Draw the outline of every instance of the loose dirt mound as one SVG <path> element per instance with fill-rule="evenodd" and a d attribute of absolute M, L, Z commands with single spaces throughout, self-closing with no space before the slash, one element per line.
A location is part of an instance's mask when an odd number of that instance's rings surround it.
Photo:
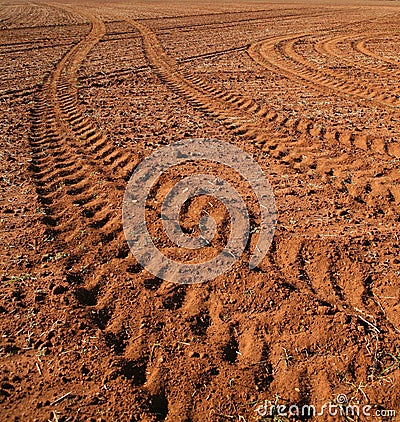
<path fill-rule="evenodd" d="M 367 6 L 266 3 L 117 3 L 30 4 L 18 1 L 0 3 L 1 108 L 1 261 L 0 420 L 74 421 L 205 421 L 308 420 L 307 416 L 268 416 L 271 405 L 315 406 L 318 413 L 326 402 L 345 412 L 347 404 L 359 407 L 361 416 L 330 416 L 327 411 L 314 420 L 399 420 L 390 409 L 400 414 L 400 289 L 399 227 L 400 221 L 400 111 L 399 8 L 392 2 L 371 3 Z M 235 184 L 249 208 L 251 238 L 244 254 L 228 272 L 205 284 L 177 285 L 153 276 L 139 265 L 129 249 L 122 227 L 122 203 L 128 180 L 138 164 L 158 148 L 188 138 L 213 138 L 236 145 L 252 156 L 266 173 L 275 194 L 278 217 L 274 239 L 266 257 L 255 269 L 249 269 L 248 259 L 257 242 L 260 211 L 256 198 L 236 172 L 208 161 L 175 167 L 159 179 L 147 203 L 148 229 L 160 249 L 178 262 L 196 258 L 170 242 L 161 225 L 160 208 L 168 189 L 185 176 L 198 172 L 219 176 Z M 200 216 L 210 214 L 217 222 L 217 235 L 202 257 L 211 257 L 226 245 L 231 223 L 225 207 L 213 199 L 198 197 L 181 210 L 181 226 L 186 234 L 197 235 Z M 361 415 L 364 405 L 370 405 L 370 416 Z M 268 415 L 259 415 L 267 403 Z"/>

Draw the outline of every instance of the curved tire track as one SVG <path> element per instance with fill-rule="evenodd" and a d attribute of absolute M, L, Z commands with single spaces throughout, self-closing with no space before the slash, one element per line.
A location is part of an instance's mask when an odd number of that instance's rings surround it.
<path fill-rule="evenodd" d="M 217 89 L 189 71 L 180 69 L 176 62 L 168 56 L 154 33 L 142 24 L 130 19 L 125 19 L 139 31 L 143 38 L 143 46 L 150 65 L 160 78 L 164 82 L 173 90 L 183 96 L 195 107 L 221 121 L 236 134 L 241 136 L 262 147 L 275 147 L 277 153 L 275 157 L 287 161 L 288 155 L 296 158 L 296 154 L 309 153 L 315 148 L 315 154 L 321 162 L 325 160 L 332 166 L 336 163 L 328 153 L 323 157 L 320 150 L 312 145 L 316 139 L 327 144 L 337 142 L 352 154 L 358 148 L 365 149 L 369 151 L 373 150 L 373 140 L 367 139 L 363 136 L 347 132 L 338 133 L 335 129 L 325 128 L 307 119 L 297 120 L 289 116 L 282 115 L 267 107 L 262 109 L 252 98 L 247 98 Z M 341 291 L 339 286 L 343 281 L 329 275 L 331 265 L 327 265 L 326 276 L 330 282 L 334 291 L 333 298 L 338 296 L 343 303 L 349 303 L 353 306 L 362 304 L 363 289 L 349 302 L 354 292 L 348 289 L 344 283 Z M 284 142 L 281 134 L 286 131 L 292 131 L 301 141 L 289 144 L 289 151 L 281 156 L 280 143 Z M 311 287 L 322 301 L 328 290 L 321 279 L 320 285 Z M 370 177 L 367 170 L 354 168 L 354 172 L 361 181 L 367 183 Z M 305 240 L 300 248 L 308 248 L 310 253 L 315 250 L 315 245 L 320 243 Z M 283 132 L 274 133 L 268 130 L 274 125 L 278 125 Z M 343 160 L 349 159 L 350 155 L 345 159 L 343 152 L 337 159 L 337 165 Z M 342 249 L 334 242 L 329 249 L 329 253 L 337 248 Z M 373 309 L 379 314 L 380 310 L 371 303 L 371 310 Z M 390 153 L 382 148 L 381 153 L 390 157 Z M 360 274 L 367 270 L 364 265 L 360 270 Z M 274 145 L 274 141 L 278 137 L 280 141 Z M 305 265 L 302 273 L 306 274 L 307 270 Z M 301 252 L 298 263 L 303 259 Z M 361 256 L 358 261 L 363 262 Z M 363 163 L 358 159 L 359 165 Z"/>
<path fill-rule="evenodd" d="M 88 54 L 104 35 L 106 27 L 101 20 L 83 11 L 78 10 L 79 14 L 91 21 L 91 28 L 86 37 L 65 54 L 51 74 L 44 80 L 41 90 L 35 97 L 35 105 L 31 114 L 31 145 L 34 155 L 32 169 L 35 175 L 39 200 L 47 208 L 44 220 L 52 237 L 56 236 L 56 248 L 68 252 L 69 257 L 65 264 L 65 276 L 71 278 L 72 270 L 80 266 L 90 265 L 95 262 L 104 263 L 102 273 L 106 273 L 111 265 L 108 257 L 112 249 L 114 259 L 121 259 L 114 253 L 124 247 L 125 241 L 122 230 L 120 206 L 125 185 L 123 178 L 128 176 L 136 163 L 136 158 L 124 150 L 119 151 L 114 144 L 85 113 L 85 109 L 79 102 L 77 94 L 77 71 Z M 74 284 L 76 279 L 83 284 L 84 276 L 80 275 L 72 279 Z M 93 244 L 103 246 L 100 248 L 90 248 Z"/>
<path fill-rule="evenodd" d="M 142 24 L 133 20 L 126 19 L 142 34 L 145 52 L 151 66 L 163 81 L 167 83 L 174 91 L 183 96 L 195 107 L 223 122 L 226 127 L 246 139 L 252 139 L 256 145 L 262 148 L 267 148 L 271 146 L 270 140 L 279 134 L 284 139 L 291 140 L 294 134 L 300 138 L 300 142 L 297 142 L 297 153 L 310 153 L 310 141 L 303 138 L 316 138 L 321 141 L 337 142 L 346 147 L 357 148 L 392 157 L 400 157 L 400 155 L 395 148 L 391 148 L 380 138 L 371 139 L 365 135 L 354 133 L 339 132 L 334 128 L 318 125 L 314 121 L 305 119 L 297 119 L 279 112 L 268 106 L 261 106 L 251 98 L 249 98 L 217 89 L 189 71 L 180 69 L 179 65 L 172 59 L 167 56 L 156 35 Z M 251 46 L 249 52 L 251 56 L 255 46 Z"/>
<path fill-rule="evenodd" d="M 295 78 L 304 81 L 313 87 L 317 86 L 331 90 L 336 94 L 340 94 L 346 98 L 367 101 L 384 108 L 388 108 L 394 111 L 400 107 L 400 99 L 391 93 L 380 94 L 381 87 L 375 86 L 363 86 L 357 83 L 350 82 L 347 78 L 341 77 L 338 73 L 327 68 L 320 69 L 311 62 L 307 60 L 295 51 L 295 44 L 305 37 L 315 35 L 313 34 L 298 34 L 294 36 L 275 37 L 252 45 L 249 49 L 250 56 L 257 62 L 263 66 L 275 72 L 280 72 L 286 75 L 291 79 Z"/>

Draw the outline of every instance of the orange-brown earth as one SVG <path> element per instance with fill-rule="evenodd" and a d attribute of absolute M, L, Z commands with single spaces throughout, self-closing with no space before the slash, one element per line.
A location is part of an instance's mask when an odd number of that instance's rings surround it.
<path fill-rule="evenodd" d="M 214 2 L 118 2 L 30 3 L 17 0 L 0 2 L 1 256 L 0 421 L 240 421 L 273 420 L 256 415 L 255 408 L 266 401 L 319 407 L 345 393 L 350 403 L 397 411 L 398 417 L 352 417 L 348 420 L 400 420 L 400 289 L 399 225 L 400 221 L 400 10 L 397 2 L 320 3 Z M 256 269 L 250 270 L 244 256 L 229 272 L 208 283 L 186 286 L 157 279 L 141 267 L 130 252 L 122 228 L 121 213 L 124 191 L 134 167 L 159 147 L 191 137 L 215 138 L 234 144 L 252 155 L 266 173 L 274 191 L 279 215 L 271 250 Z M 164 240 L 157 207 L 165 195 L 165 188 L 197 168 L 191 165 L 172 170 L 159 181 L 149 205 L 148 222 L 150 232 Z M 198 197 L 182 214 L 182 226 L 195 234 L 200 210 L 210 204 Z M 253 194 L 243 191 L 256 224 L 258 208 Z M 221 225 L 214 247 L 223 247 L 229 225 Z M 215 203 L 216 221 L 224 221 L 226 209 Z M 168 253 L 178 259 L 181 251 L 168 244 Z M 235 181 L 235 174 L 226 169 L 218 174 Z M 315 420 L 347 420 L 324 414 Z"/>

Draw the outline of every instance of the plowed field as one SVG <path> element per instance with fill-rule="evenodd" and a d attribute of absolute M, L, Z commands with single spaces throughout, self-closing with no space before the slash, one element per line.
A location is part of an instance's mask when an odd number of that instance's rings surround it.
<path fill-rule="evenodd" d="M 142 1 L 49 3 L 0 0 L 0 236 L 0 421 L 306 421 L 399 421 L 400 413 L 400 5 L 395 1 L 293 3 L 256 1 L 242 2 Z M 253 190 L 231 169 L 210 160 L 176 166 L 160 177 L 146 204 L 148 230 L 160 251 L 183 263 L 196 259 L 196 254 L 171 243 L 161 224 L 160 209 L 169 188 L 196 171 L 224 178 L 237 187 L 250 212 L 250 240 L 242 257 L 225 273 L 206 283 L 177 284 L 152 275 L 137 261 L 126 240 L 122 218 L 123 196 L 132 173 L 147 156 L 172 143 L 196 138 L 217 139 L 241 148 L 259 164 L 270 182 L 275 197 L 277 217 L 274 239 L 261 263 L 250 270 L 248 260 L 257 243 L 260 210 Z M 187 203 L 180 213 L 182 231 L 197 236 L 201 215 L 211 214 L 217 223 L 217 233 L 201 257 L 204 261 L 222 251 L 234 223 L 221 203 L 200 195 Z M 314 406 L 320 415 L 301 414 L 304 406 Z M 346 414 L 347 405 L 358 407 L 360 414 Z M 272 405 L 287 406 L 280 416 Z M 263 416 L 260 407 L 274 409 Z M 330 403 L 336 414 L 322 408 Z"/>

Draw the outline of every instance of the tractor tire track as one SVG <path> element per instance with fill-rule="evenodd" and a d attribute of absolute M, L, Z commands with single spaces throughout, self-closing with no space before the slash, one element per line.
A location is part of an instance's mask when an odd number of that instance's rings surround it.
<path fill-rule="evenodd" d="M 289 116 L 282 115 L 271 109 L 260 107 L 253 99 L 225 92 L 210 85 L 200 77 L 187 70 L 180 69 L 176 62 L 168 56 L 154 33 L 142 24 L 133 20 L 127 19 L 141 34 L 143 38 L 143 48 L 150 65 L 163 82 L 167 84 L 171 89 L 181 95 L 196 108 L 219 121 L 234 133 L 251 142 L 264 148 L 269 147 L 277 160 L 282 160 L 282 164 L 299 154 L 305 153 L 309 154 L 314 148 L 320 162 L 324 160 L 320 150 L 315 147 L 315 140 L 334 143 L 338 142 L 343 147 L 347 147 L 350 152 L 363 146 L 359 140 L 360 136 L 350 133 L 339 133 L 335 130 L 325 128 L 306 119 L 298 120 Z M 314 242 L 310 240 L 303 240 L 295 261 L 299 267 L 299 280 L 302 280 L 302 273 L 305 278 L 299 287 L 314 292 L 322 303 L 329 289 L 325 285 L 324 277 L 329 281 L 333 293 L 332 298 L 332 305 L 337 299 L 345 306 L 362 306 L 362 296 L 366 293 L 362 289 L 353 297 L 353 290 L 348 290 L 343 280 L 336 280 L 333 275 L 334 271 L 331 267 L 335 261 L 327 262 L 325 272 L 322 278 L 316 279 L 314 275 L 307 275 L 308 271 L 306 264 L 308 260 L 302 256 L 302 251 L 307 248 L 308 254 L 318 256 L 317 251 L 323 242 Z M 288 153 L 282 152 L 280 143 L 285 143 L 282 133 L 289 128 L 299 137 L 300 141 L 285 144 L 289 149 Z M 353 171 L 363 183 L 367 183 L 370 178 L 367 171 L 361 168 Z M 333 255 L 336 249 L 343 250 L 339 243 L 333 241 L 327 253 Z M 368 305 L 368 312 L 380 314 L 380 309 L 373 303 Z M 269 130 L 273 125 L 281 127 L 282 132 L 275 133 Z M 344 157 L 342 148 L 342 153 L 337 159 L 337 163 L 348 160 L 350 156 Z M 331 165 L 335 165 L 328 151 L 325 158 Z M 367 270 L 367 266 L 363 265 L 358 269 L 361 274 Z M 337 258 L 334 264 L 338 266 L 341 258 Z M 388 174 L 388 179 L 393 180 L 393 174 Z M 339 185 L 335 189 L 343 189 Z M 273 142 L 278 138 L 280 142 Z M 364 140 L 366 148 L 368 142 Z M 385 151 L 381 152 L 385 154 L 390 155 Z M 386 323 L 391 326 L 390 320 Z M 360 255 L 359 261 L 363 262 Z M 315 261 L 316 267 L 319 261 Z M 298 264 L 304 261 L 302 265 Z"/>
<path fill-rule="evenodd" d="M 35 104 L 31 116 L 31 134 L 30 141 L 34 157 L 31 168 L 35 176 L 39 200 L 46 209 L 46 215 L 43 219 L 48 228 L 48 233 L 54 240 L 51 251 L 55 248 L 64 252 L 69 257 L 60 263 L 64 266 L 64 276 L 75 286 L 77 302 L 88 308 L 88 318 L 92 319 L 90 307 L 97 305 L 97 296 L 86 301 L 87 296 L 81 291 L 90 292 L 93 288 L 92 284 L 85 284 L 85 277 L 79 269 L 97 265 L 102 267 L 100 272 L 96 270 L 96 280 L 106 279 L 105 275 L 115 264 L 109 263 L 115 259 L 120 260 L 127 256 L 121 220 L 121 204 L 126 181 L 136 163 L 136 158 L 126 150 L 119 150 L 114 144 L 85 113 L 84 107 L 79 103 L 77 89 L 77 72 L 83 61 L 105 33 L 105 27 L 102 21 L 88 13 L 78 10 L 79 14 L 91 21 L 91 28 L 86 37 L 67 52 L 57 65 L 53 73 L 46 78 L 40 91 L 35 95 Z M 98 294 L 105 281 L 95 281 Z M 102 246 L 93 249 L 93 245 Z"/>
<path fill-rule="evenodd" d="M 298 154 L 310 154 L 313 143 L 309 141 L 310 137 L 322 141 L 336 142 L 351 149 L 358 148 L 391 157 L 400 157 L 400 152 L 396 148 L 397 144 L 391 147 L 380 138 L 372 139 L 364 134 L 341 132 L 333 128 L 318 125 L 314 121 L 306 119 L 297 119 L 279 112 L 268 106 L 260 106 L 253 99 L 218 89 L 208 83 L 188 70 L 180 70 L 178 64 L 166 54 L 155 34 L 143 25 L 132 20 L 127 20 L 142 34 L 145 52 L 150 64 L 159 76 L 163 80 L 175 91 L 186 98 L 191 104 L 216 118 L 237 134 L 246 139 L 252 139 L 257 147 L 268 148 L 272 145 L 269 140 L 279 135 L 288 140 L 292 139 L 294 134 L 300 138 L 300 142 L 296 142 Z M 253 51 L 254 46 L 250 46 L 250 51 Z"/>
<path fill-rule="evenodd" d="M 395 68 L 399 68 L 400 64 L 400 60 L 394 60 L 378 54 L 367 48 L 367 44 L 375 38 L 372 37 L 366 37 L 355 44 L 355 49 L 365 55 L 373 58 L 379 61 L 379 62 L 383 62 L 389 65 L 389 69 L 392 69 L 393 65 Z M 400 72 L 396 71 L 397 76 Z M 384 65 L 379 65 L 382 66 Z"/>
<path fill-rule="evenodd" d="M 381 87 L 367 86 L 361 86 L 357 83 L 350 82 L 346 78 L 338 76 L 338 72 L 332 71 L 326 68 L 320 69 L 295 51 L 295 44 L 299 42 L 308 35 L 313 36 L 313 34 L 298 34 L 294 36 L 275 37 L 255 44 L 250 47 L 249 52 L 250 56 L 261 65 L 275 72 L 280 72 L 290 77 L 302 80 L 314 87 L 316 86 L 331 90 L 337 95 L 339 94 L 349 99 L 367 101 L 384 108 L 388 108 L 393 111 L 397 110 L 400 106 L 400 100 L 396 94 L 387 93 L 380 94 Z"/>
<path fill-rule="evenodd" d="M 347 35 L 342 35 L 331 38 L 329 37 L 320 40 L 312 45 L 317 54 L 338 60 L 349 63 L 349 66 L 354 67 L 355 60 L 357 62 L 356 66 L 365 72 L 370 73 L 372 67 L 374 75 L 378 74 L 386 78 L 391 78 L 400 75 L 400 70 L 396 70 L 393 63 L 389 65 L 383 62 L 384 57 L 377 55 L 373 56 L 361 50 L 360 45 L 365 45 L 365 41 L 374 39 L 374 37 L 370 37 L 365 34 L 359 33 L 361 34 Z M 346 47 L 351 50 L 346 52 L 338 48 L 338 44 L 345 42 L 350 45 Z M 376 61 L 372 64 L 370 60 L 366 61 L 367 58 L 372 58 Z M 361 53 L 364 57 L 357 57 L 357 53 Z M 400 63 L 399 61 L 396 66 L 399 67 Z"/>

